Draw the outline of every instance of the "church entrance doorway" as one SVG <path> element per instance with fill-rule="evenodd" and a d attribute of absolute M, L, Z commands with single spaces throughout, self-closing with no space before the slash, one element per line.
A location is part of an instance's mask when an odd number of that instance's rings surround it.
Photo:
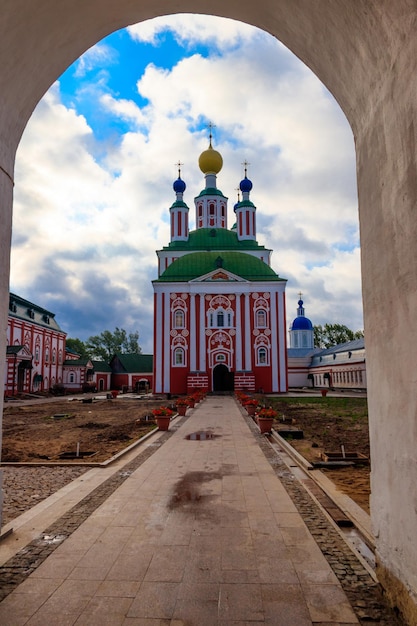
<path fill-rule="evenodd" d="M 222 364 L 217 364 L 213 370 L 213 391 L 215 392 L 234 391 L 234 376 L 233 372 L 230 372 L 226 365 Z"/>

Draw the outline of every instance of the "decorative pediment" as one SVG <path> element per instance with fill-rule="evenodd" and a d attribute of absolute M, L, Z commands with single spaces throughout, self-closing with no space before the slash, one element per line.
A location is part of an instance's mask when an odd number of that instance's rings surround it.
<path fill-rule="evenodd" d="M 217 268 L 209 273 L 201 276 L 197 278 L 190 281 L 191 283 L 196 282 L 248 282 L 240 277 L 228 271 L 223 268 Z"/>

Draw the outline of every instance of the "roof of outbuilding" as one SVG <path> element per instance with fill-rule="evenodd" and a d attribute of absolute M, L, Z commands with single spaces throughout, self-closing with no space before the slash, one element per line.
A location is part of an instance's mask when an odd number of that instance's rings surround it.
<path fill-rule="evenodd" d="M 110 365 L 113 371 L 113 366 L 116 360 L 118 361 L 124 371 L 128 373 L 149 373 L 153 372 L 153 355 L 132 353 L 123 354 L 117 353 L 111 360 Z"/>

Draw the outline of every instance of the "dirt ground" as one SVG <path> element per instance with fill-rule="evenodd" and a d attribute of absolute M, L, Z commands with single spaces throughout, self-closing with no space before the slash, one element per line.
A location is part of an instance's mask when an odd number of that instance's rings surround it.
<path fill-rule="evenodd" d="M 25 462 L 48 461 L 55 462 L 59 460 L 101 462 L 108 459 L 138 439 L 155 426 L 151 413 L 152 408 L 161 405 L 161 401 L 150 401 L 120 396 L 116 399 L 91 399 L 91 403 L 86 402 L 87 398 L 70 400 L 64 398 L 46 403 L 33 403 L 22 406 L 5 405 L 3 421 L 3 435 L 2 462 Z"/>
<path fill-rule="evenodd" d="M 100 399 L 87 403 L 80 399 L 70 400 L 64 398 L 43 404 L 35 403 L 19 406 L 6 403 L 4 412 L 2 462 L 55 462 L 61 460 L 83 462 L 103 462 L 138 439 L 155 426 L 151 414 L 151 409 L 164 403 L 159 400 L 149 400 L 119 396 L 115 400 Z M 347 452 L 358 452 L 369 458 L 369 440 L 366 398 L 360 398 L 304 397 L 298 398 L 267 399 L 264 403 L 273 405 L 279 411 L 278 429 L 289 426 L 303 430 L 304 438 L 290 440 L 291 444 L 309 461 L 319 461 L 323 452 L 340 451 L 342 444 Z M 352 467 L 325 471 L 329 478 L 369 513 L 369 464 L 359 467 Z"/>
<path fill-rule="evenodd" d="M 279 413 L 279 419 L 278 430 L 287 427 L 301 429 L 304 435 L 303 439 L 290 438 L 289 442 L 302 456 L 311 462 L 318 462 L 322 460 L 322 454 L 328 452 L 340 452 L 343 445 L 345 453 L 358 453 L 369 459 L 370 455 L 367 404 L 366 398 L 360 397 L 317 397 L 311 398 L 288 398 L 270 401 Z M 365 462 L 361 465 L 336 469 L 321 469 L 338 487 L 342 491 L 348 495 L 369 514 L 370 479 L 370 467 L 369 462 Z"/>

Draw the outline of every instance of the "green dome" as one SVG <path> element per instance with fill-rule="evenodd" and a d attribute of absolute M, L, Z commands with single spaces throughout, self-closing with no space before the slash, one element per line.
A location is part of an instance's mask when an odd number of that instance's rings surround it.
<path fill-rule="evenodd" d="M 271 267 L 253 255 L 240 252 L 230 251 L 213 251 L 209 252 L 199 252 L 187 254 L 174 261 L 165 271 L 156 282 L 187 282 L 209 273 L 217 269 L 229 272 L 249 281 L 279 281 L 286 280 L 279 277 Z"/>

